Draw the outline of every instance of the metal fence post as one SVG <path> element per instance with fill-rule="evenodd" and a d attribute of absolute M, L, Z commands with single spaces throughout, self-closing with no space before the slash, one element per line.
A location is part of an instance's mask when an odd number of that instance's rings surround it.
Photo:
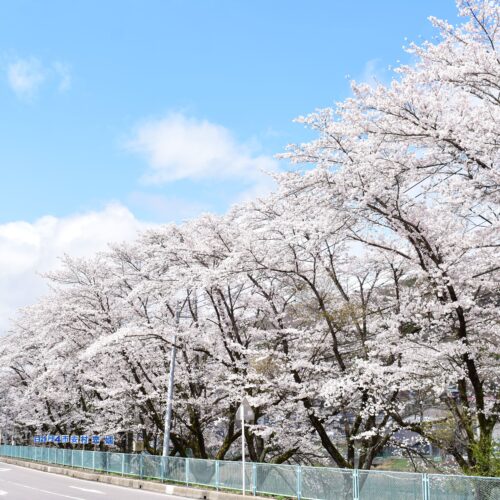
<path fill-rule="evenodd" d="M 218 460 L 217 460 L 215 464 L 215 468 L 216 484 L 216 490 L 219 490 L 220 480 L 220 464 Z"/>
<path fill-rule="evenodd" d="M 143 472 L 144 460 L 144 456 L 141 452 L 140 457 L 140 477 L 142 480 L 143 476 Z"/>
<path fill-rule="evenodd" d="M 423 500 L 430 500 L 429 480 L 428 474 L 423 472 L 422 477 L 422 496 Z"/>
<path fill-rule="evenodd" d="M 186 458 L 185 471 L 185 478 L 186 484 L 188 487 L 189 483 L 189 458 Z"/>
<path fill-rule="evenodd" d="M 353 473 L 353 500 L 359 500 L 359 473 L 358 469 L 354 469 L 352 475 Z"/>
<path fill-rule="evenodd" d="M 296 490 L 297 488 L 297 499 L 300 500 L 301 500 L 302 479 L 302 470 L 300 465 L 297 465 L 296 469 L 297 481 Z"/>
<path fill-rule="evenodd" d="M 92 453 L 92 468 L 95 472 L 95 455 L 96 453 L 95 449 Z"/>
<path fill-rule="evenodd" d="M 122 476 L 124 476 L 125 462 L 125 455 L 123 452 L 122 456 L 121 473 Z"/>
<path fill-rule="evenodd" d="M 252 492 L 254 496 L 256 495 L 257 485 L 257 464 L 254 462 L 252 465 Z"/>

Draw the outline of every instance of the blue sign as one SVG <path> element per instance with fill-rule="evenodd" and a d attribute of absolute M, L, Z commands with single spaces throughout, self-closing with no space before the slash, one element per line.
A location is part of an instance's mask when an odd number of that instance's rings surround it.
<path fill-rule="evenodd" d="M 101 435 L 94 435 L 90 436 L 86 435 L 55 435 L 49 434 L 47 435 L 36 435 L 32 438 L 35 444 L 52 443 L 57 443 L 55 444 L 63 443 L 82 444 L 86 445 L 91 443 L 95 445 L 99 445 L 101 441 Z M 104 437 L 104 441 L 106 445 L 113 446 L 114 444 L 114 437 L 109 435 Z"/>

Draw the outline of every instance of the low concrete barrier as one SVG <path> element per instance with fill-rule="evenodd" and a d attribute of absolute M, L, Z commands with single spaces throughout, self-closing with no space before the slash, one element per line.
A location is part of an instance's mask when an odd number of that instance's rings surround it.
<path fill-rule="evenodd" d="M 71 468 L 44 464 L 5 457 L 0 457 L 0 462 L 21 466 L 51 473 L 64 475 L 80 479 L 99 482 L 113 485 L 146 490 L 175 496 L 203 500 L 240 500 L 249 497 L 256 500 L 269 500 L 270 497 L 244 496 L 240 494 L 186 487 L 136 479 L 80 470 Z"/>

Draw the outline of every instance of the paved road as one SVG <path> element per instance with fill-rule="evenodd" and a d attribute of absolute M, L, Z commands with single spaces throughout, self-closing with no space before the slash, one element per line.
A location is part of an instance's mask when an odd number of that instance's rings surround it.
<path fill-rule="evenodd" d="M 50 499 L 55 500 L 63 499 L 80 500 L 152 500 L 161 498 L 167 500 L 179 500 L 179 497 L 170 496 L 163 494 L 110 485 L 68 477 L 4 463 L 0 463 L 0 500 L 46 500 Z"/>

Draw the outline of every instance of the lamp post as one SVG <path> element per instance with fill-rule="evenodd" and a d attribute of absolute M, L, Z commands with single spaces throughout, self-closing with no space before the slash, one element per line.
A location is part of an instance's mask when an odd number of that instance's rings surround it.
<path fill-rule="evenodd" d="M 246 443 L 245 432 L 245 420 L 250 423 L 254 420 L 255 416 L 253 411 L 246 398 L 244 396 L 239 407 L 236 413 L 236 418 L 241 421 L 242 445 L 242 494 L 245 495 L 246 493 L 246 485 L 245 462 Z"/>

